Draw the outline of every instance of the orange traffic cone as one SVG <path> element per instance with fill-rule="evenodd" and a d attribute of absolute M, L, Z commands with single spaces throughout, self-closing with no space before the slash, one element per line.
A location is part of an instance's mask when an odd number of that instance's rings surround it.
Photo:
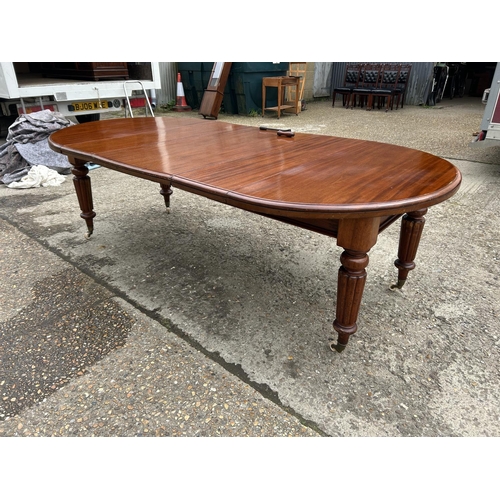
<path fill-rule="evenodd" d="M 181 75 L 179 71 L 178 73 L 177 78 L 177 92 L 176 105 L 172 108 L 174 112 L 175 111 L 191 111 L 192 108 L 189 106 L 187 104 L 184 93 L 183 86 L 181 79 Z"/>

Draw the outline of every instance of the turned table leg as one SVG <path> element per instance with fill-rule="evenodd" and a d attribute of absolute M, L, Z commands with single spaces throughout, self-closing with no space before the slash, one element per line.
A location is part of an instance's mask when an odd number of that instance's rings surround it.
<path fill-rule="evenodd" d="M 349 250 L 345 250 L 342 254 L 340 259 L 342 264 L 338 273 L 338 285 L 336 315 L 333 325 L 338 334 L 338 339 L 337 344 L 331 344 L 332 348 L 339 352 L 343 351 L 348 343 L 349 337 L 357 331 L 357 320 L 367 275 L 366 270 L 369 260 L 368 255 L 363 252 L 357 252 Z"/>
<path fill-rule="evenodd" d="M 340 258 L 342 264 L 338 272 L 338 281 L 337 296 L 336 317 L 333 323 L 333 327 L 338 334 L 338 342 L 330 344 L 331 349 L 340 352 L 344 350 L 351 335 L 357 331 L 357 320 L 365 284 L 367 275 L 366 270 L 369 260 L 367 253 L 376 242 L 380 226 L 380 218 L 373 218 L 369 219 L 340 219 L 337 240 L 337 244 L 345 249 Z"/>
<path fill-rule="evenodd" d="M 96 214 L 93 210 L 93 204 L 90 177 L 87 175 L 89 170 L 85 165 L 85 162 L 81 160 L 72 159 L 71 162 L 73 166 L 72 170 L 73 176 L 74 174 L 73 180 L 81 212 L 80 216 L 85 220 L 88 230 L 85 236 L 89 238 L 93 232 L 93 219 Z"/>
<path fill-rule="evenodd" d="M 161 188 L 160 193 L 164 198 L 167 213 L 170 213 L 170 196 L 171 196 L 173 192 L 171 188 L 171 184 L 169 183 L 167 184 L 160 184 Z"/>
<path fill-rule="evenodd" d="M 427 209 L 424 209 L 408 213 L 403 216 L 401 226 L 398 256 L 394 263 L 398 270 L 398 280 L 397 284 L 391 286 L 391 288 L 402 288 L 407 278 L 409 271 L 414 269 L 415 265 L 414 261 L 418 248 L 425 221 L 424 215 L 427 213 Z"/>

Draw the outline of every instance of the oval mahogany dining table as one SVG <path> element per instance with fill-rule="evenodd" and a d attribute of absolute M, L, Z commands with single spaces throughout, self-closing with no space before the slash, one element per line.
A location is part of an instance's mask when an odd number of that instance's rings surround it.
<path fill-rule="evenodd" d="M 93 233 L 94 212 L 89 171 L 86 164 L 90 162 L 127 174 L 159 183 L 168 211 L 173 188 L 181 189 L 231 206 L 336 238 L 338 246 L 343 248 L 338 276 L 336 315 L 333 326 L 338 334 L 338 342 L 330 344 L 332 349 L 341 352 L 357 329 L 357 319 L 367 274 L 368 252 L 375 245 L 379 233 L 402 216 L 398 255 L 394 265 L 398 268 L 397 288 L 403 286 L 409 271 L 413 269 L 427 209 L 448 199 L 458 190 L 461 182 L 461 172 L 448 161 L 428 153 L 399 146 L 377 142 L 303 133 L 282 134 L 277 131 L 190 117 L 170 116 L 159 118 L 134 118 L 112 119 L 72 126 L 55 132 L 48 138 L 51 149 L 67 156 L 72 166 L 73 179 L 83 219 L 87 226 L 87 238 Z"/>

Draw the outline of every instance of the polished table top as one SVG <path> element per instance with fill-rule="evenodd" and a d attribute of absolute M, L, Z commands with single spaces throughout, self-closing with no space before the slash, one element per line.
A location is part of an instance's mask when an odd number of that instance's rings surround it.
<path fill-rule="evenodd" d="M 331 348 L 342 352 L 349 338 L 357 329 L 357 318 L 367 273 L 368 252 L 376 243 L 378 234 L 402 216 L 398 258 L 395 262 L 398 272 L 397 288 L 403 286 L 414 263 L 428 208 L 449 198 L 459 189 L 461 178 L 459 170 L 447 161 L 427 153 L 393 145 L 368 141 L 299 133 L 289 137 L 281 135 L 276 131 L 184 117 L 114 119 L 72 126 L 53 133 L 48 141 L 52 149 L 66 155 L 73 165 L 74 181 L 80 207 L 88 229 L 87 237 L 92 234 L 94 216 L 91 187 L 86 162 L 90 161 L 112 169 L 159 183 L 168 210 L 172 188 L 178 188 L 258 214 L 334 237 L 343 249 L 338 277 L 336 317 L 333 326 L 338 333 L 338 342 Z"/>
<path fill-rule="evenodd" d="M 161 182 L 167 179 L 174 186 L 195 191 L 236 206 L 258 212 L 277 214 L 293 213 L 307 218 L 362 217 L 406 212 L 439 203 L 453 195 L 460 185 L 461 175 L 457 168 L 447 161 L 427 153 L 403 147 L 368 141 L 299 133 L 292 137 L 278 136 L 274 131 L 214 121 L 179 117 L 104 120 L 71 127 L 56 132 L 50 138 L 51 147 L 56 151 L 137 176 Z"/>

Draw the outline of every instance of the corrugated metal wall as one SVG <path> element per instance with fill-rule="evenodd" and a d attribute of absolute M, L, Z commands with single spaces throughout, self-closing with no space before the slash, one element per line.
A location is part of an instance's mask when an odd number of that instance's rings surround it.
<path fill-rule="evenodd" d="M 157 102 L 157 106 L 160 106 L 168 103 L 168 102 L 176 99 L 176 91 L 177 63 L 173 62 L 160 62 L 159 65 L 161 85 L 162 88 L 156 91 Z"/>
<path fill-rule="evenodd" d="M 408 64 L 412 64 L 412 68 L 407 93 L 405 99 L 405 103 L 412 105 L 418 105 L 425 104 L 432 82 L 434 62 L 413 62 Z M 347 62 L 334 62 L 332 65 L 332 76 L 330 90 L 331 88 L 330 96 L 335 86 L 339 86 L 343 83 Z"/>
<path fill-rule="evenodd" d="M 339 63 L 325 62 L 315 62 L 315 67 L 313 85 L 313 94 L 312 94 L 314 98 L 323 97 L 331 97 L 333 89 L 332 82 L 334 78 L 332 71 L 334 65 Z M 342 82 L 344 77 L 342 73 Z M 345 63 L 344 68 L 345 70 Z"/>

